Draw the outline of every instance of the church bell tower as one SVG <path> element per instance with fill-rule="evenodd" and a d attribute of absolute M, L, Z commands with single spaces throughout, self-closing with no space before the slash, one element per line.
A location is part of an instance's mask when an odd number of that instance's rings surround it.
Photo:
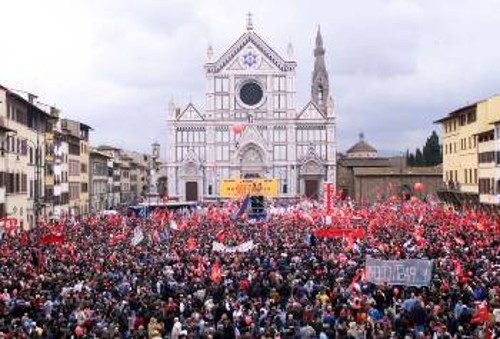
<path fill-rule="evenodd" d="M 324 58 L 325 50 L 323 46 L 323 41 L 319 27 L 318 29 L 316 39 L 316 43 L 314 51 L 315 60 L 313 73 L 312 76 L 311 99 L 325 114 L 327 111 L 329 96 L 329 86 L 328 73 L 326 69 L 325 62 Z"/>

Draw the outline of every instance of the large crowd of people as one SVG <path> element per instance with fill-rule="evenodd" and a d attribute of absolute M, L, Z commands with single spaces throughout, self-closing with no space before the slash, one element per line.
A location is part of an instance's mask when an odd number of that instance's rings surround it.
<path fill-rule="evenodd" d="M 173 211 L 153 210 L 145 218 L 123 214 L 78 218 L 62 216 L 58 221 L 41 222 L 35 230 L 5 232 L 0 243 L 0 338 L 325 338 L 490 338 L 497 335 L 500 318 L 499 219 L 492 213 L 468 210 L 460 211 L 431 202 L 413 200 L 406 202 L 392 200 L 363 205 L 340 200 L 328 214 L 316 203 L 308 202 L 286 206 L 270 206 L 265 220 L 253 221 L 243 215 L 236 220 L 232 218 L 239 205 L 235 202 Z M 425 259 L 434 261 L 429 285 L 421 287 L 371 283 L 362 272 L 367 257 L 392 260 Z M 315 230 L 320 229 L 362 229 L 361 236 L 351 237 L 341 236 L 323 237 L 315 236 Z M 239 251 L 237 246 L 243 243 L 252 244 Z M 214 241 L 223 247 L 214 249 Z"/>

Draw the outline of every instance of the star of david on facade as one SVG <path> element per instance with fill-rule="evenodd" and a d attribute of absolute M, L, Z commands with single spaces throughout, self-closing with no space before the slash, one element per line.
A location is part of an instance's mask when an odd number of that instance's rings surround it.
<path fill-rule="evenodd" d="M 250 51 L 243 55 L 243 63 L 249 67 L 252 67 L 257 61 L 257 55 L 255 54 L 251 51 Z"/>

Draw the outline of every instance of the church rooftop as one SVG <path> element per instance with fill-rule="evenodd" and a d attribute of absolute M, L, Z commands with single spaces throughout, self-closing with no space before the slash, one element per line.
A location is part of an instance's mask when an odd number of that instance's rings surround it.
<path fill-rule="evenodd" d="M 353 146 L 349 149 L 348 149 L 346 153 L 348 154 L 359 153 L 377 153 L 377 150 L 366 142 L 364 140 L 364 134 L 360 132 L 360 140 Z"/>

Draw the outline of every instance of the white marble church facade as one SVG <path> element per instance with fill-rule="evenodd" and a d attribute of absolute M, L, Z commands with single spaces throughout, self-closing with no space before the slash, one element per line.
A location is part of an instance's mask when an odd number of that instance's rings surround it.
<path fill-rule="evenodd" d="M 171 101 L 168 106 L 167 121 L 167 154 L 168 194 L 170 199 L 184 201 L 217 199 L 219 195 L 219 181 L 225 178 L 247 178 L 251 177 L 274 178 L 279 182 L 279 197 L 284 198 L 320 195 L 323 181 L 336 182 L 336 125 L 333 104 L 329 91 L 329 82 L 325 64 L 322 38 L 318 29 L 314 51 L 315 61 L 312 78 L 310 101 L 303 106 L 296 106 L 296 63 L 292 46 L 288 46 L 286 59 L 281 56 L 255 33 L 250 17 L 246 31 L 232 46 L 216 59 L 210 46 L 207 51 L 206 74 L 206 102 L 203 110 L 191 103 L 181 108 Z M 241 133 L 234 133 L 233 129 L 236 124 L 244 128 Z"/>

